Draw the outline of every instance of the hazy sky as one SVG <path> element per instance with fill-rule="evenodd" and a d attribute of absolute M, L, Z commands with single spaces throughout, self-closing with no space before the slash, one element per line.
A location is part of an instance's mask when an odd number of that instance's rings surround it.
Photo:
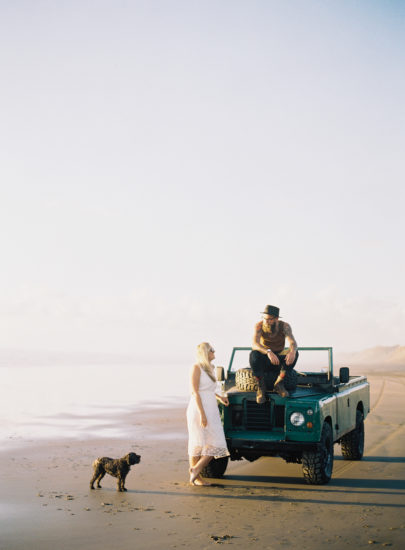
<path fill-rule="evenodd" d="M 278 305 L 285 320 L 290 322 L 300 346 L 329 345 L 346 352 L 376 345 L 405 344 L 404 163 L 405 139 L 405 1 L 281 1 L 262 0 L 36 1 L 0 0 L 0 176 L 1 194 L 0 349 L 117 352 L 174 360 L 191 356 L 198 341 L 210 340 L 222 357 L 232 345 L 250 345 L 253 326 L 266 303 Z"/>

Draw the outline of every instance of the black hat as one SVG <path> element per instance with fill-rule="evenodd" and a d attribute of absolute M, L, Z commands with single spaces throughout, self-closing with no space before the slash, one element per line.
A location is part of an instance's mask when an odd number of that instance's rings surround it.
<path fill-rule="evenodd" d="M 263 312 L 260 313 L 271 315 L 278 318 L 280 309 L 278 307 L 271 305 L 266 305 Z"/>

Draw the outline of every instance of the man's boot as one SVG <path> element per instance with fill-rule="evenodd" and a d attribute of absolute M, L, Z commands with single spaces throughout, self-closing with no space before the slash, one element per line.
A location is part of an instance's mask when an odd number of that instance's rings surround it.
<path fill-rule="evenodd" d="M 274 384 L 274 390 L 282 397 L 289 397 L 289 392 L 286 390 L 282 379 L 281 379 Z"/>
<path fill-rule="evenodd" d="M 265 381 L 263 377 L 259 377 L 261 378 L 257 378 L 258 386 L 258 388 L 256 396 L 256 402 L 259 404 L 264 404 L 266 401 L 266 386 Z"/>

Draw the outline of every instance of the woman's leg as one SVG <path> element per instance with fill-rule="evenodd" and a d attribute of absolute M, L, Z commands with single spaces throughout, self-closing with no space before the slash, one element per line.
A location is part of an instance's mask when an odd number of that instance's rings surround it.
<path fill-rule="evenodd" d="M 204 467 L 212 460 L 213 456 L 201 456 L 201 457 L 190 457 L 190 470 L 189 468 L 190 476 L 190 484 L 199 484 L 201 483 L 195 483 L 197 479 L 200 475 Z M 196 458 L 199 459 L 195 462 Z"/>
<path fill-rule="evenodd" d="M 194 485 L 208 486 L 212 485 L 208 482 L 204 481 L 203 477 L 199 473 L 195 480 Z M 191 471 L 201 458 L 200 456 L 190 456 L 189 459 L 190 468 L 189 471 L 191 475 Z"/>
<path fill-rule="evenodd" d="M 190 468 L 193 468 L 198 462 L 198 460 L 202 457 L 198 456 L 189 456 L 189 460 Z"/>

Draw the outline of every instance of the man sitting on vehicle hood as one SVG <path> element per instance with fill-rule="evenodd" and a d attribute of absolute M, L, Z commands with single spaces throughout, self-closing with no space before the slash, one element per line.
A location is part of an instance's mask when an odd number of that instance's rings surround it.
<path fill-rule="evenodd" d="M 274 389 L 283 397 L 288 397 L 289 393 L 286 389 L 284 383 L 284 379 L 288 371 L 292 371 L 298 359 L 297 343 L 292 333 L 290 325 L 283 321 L 279 320 L 279 308 L 271 305 L 267 305 L 263 313 L 263 320 L 256 324 L 253 338 L 252 349 L 249 360 L 254 375 L 258 381 L 258 387 L 256 399 L 257 403 L 261 404 L 266 401 L 266 383 L 265 378 L 266 374 L 272 374 L 276 379 L 274 383 Z M 289 348 L 285 350 L 285 340 L 288 339 Z"/>

